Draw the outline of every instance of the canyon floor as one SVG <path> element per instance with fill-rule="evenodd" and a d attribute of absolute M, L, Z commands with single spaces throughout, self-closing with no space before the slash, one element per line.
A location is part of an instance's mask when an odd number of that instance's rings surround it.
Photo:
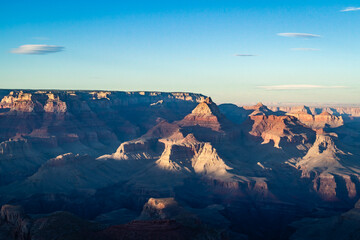
<path fill-rule="evenodd" d="M 232 104 L 216 104 L 206 95 L 190 93 L 35 90 L 0 90 L 0 202 L 1 207 L 0 226 L 0 239 L 43 240 L 58 239 L 180 239 L 284 239 L 360 239 L 360 161 L 360 107 L 265 106 L 261 103 L 251 106 L 239 106 Z"/>

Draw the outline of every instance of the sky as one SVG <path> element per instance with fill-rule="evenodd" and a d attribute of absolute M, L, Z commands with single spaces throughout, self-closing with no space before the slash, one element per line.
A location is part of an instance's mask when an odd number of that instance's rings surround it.
<path fill-rule="evenodd" d="M 180 91 L 201 93 L 210 96 L 218 103 L 229 102 L 239 104 L 262 102 L 267 103 L 293 102 L 298 103 L 360 104 L 360 42 L 360 1 L 284 0 L 280 1 L 262 0 L 230 0 L 118 1 L 103 0 L 99 1 L 68 0 L 58 1 L 17 0 L 13 1 L 0 1 L 0 88 L 11 89 L 71 89 L 137 91 Z"/>

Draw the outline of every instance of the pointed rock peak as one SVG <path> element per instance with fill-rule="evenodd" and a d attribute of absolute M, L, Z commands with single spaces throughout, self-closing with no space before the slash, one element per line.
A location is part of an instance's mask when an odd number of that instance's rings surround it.
<path fill-rule="evenodd" d="M 250 110 L 254 111 L 251 115 L 266 115 L 274 113 L 264 105 L 264 104 L 260 102 L 255 105 L 251 106 L 244 106 L 243 108 L 246 110 Z"/>
<path fill-rule="evenodd" d="M 178 129 L 177 129 L 172 135 L 168 137 L 168 141 L 169 140 L 175 141 L 182 140 L 185 138 L 182 132 Z"/>
<path fill-rule="evenodd" d="M 188 134 L 182 141 L 182 143 L 197 143 L 198 141 L 192 133 Z"/>
<path fill-rule="evenodd" d="M 260 108 L 265 106 L 265 104 L 264 106 L 262 102 L 259 102 L 254 106 Z"/>
<path fill-rule="evenodd" d="M 178 122 L 178 125 L 182 127 L 185 126 L 199 126 L 205 128 L 209 128 L 215 131 L 223 131 L 224 129 L 228 129 L 233 126 L 231 122 L 221 113 L 217 105 L 209 98 L 204 101 L 198 104 L 195 109 L 182 120 Z"/>
<path fill-rule="evenodd" d="M 326 133 L 323 128 L 318 128 L 320 129 L 315 129 L 316 134 L 319 135 L 325 135 Z"/>
<path fill-rule="evenodd" d="M 300 105 L 302 106 L 293 107 L 295 108 L 290 112 L 299 113 L 303 113 L 312 114 L 312 113 L 309 107 L 304 105 Z"/>
<path fill-rule="evenodd" d="M 330 116 L 332 115 L 328 112 L 326 111 L 325 111 L 324 111 L 319 115 Z"/>
<path fill-rule="evenodd" d="M 214 103 L 210 97 L 208 97 L 202 102 L 198 104 L 196 108 L 192 111 L 192 114 L 201 115 L 221 115 L 220 110 L 219 110 L 217 105 Z"/>
<path fill-rule="evenodd" d="M 203 101 L 208 104 L 213 104 L 213 102 L 211 98 L 212 97 L 208 97 Z"/>

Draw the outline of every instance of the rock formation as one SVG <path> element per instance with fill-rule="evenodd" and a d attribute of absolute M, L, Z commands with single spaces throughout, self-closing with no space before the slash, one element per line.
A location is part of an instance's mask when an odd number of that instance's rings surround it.
<path fill-rule="evenodd" d="M 290 232 L 286 225 L 303 217 L 334 216 L 351 208 L 360 196 L 360 128 L 358 122 L 349 118 L 351 114 L 341 113 L 332 108 L 321 109 L 302 106 L 298 108 L 277 110 L 262 105 L 240 107 L 230 104 L 225 104 L 218 107 L 211 99 L 199 94 L 182 93 L 90 91 L 38 91 L 32 90 L 14 91 L 0 90 L 0 204 L 22 205 L 23 209 L 5 205 L 0 226 L 0 238 L 49 239 L 60 234 L 66 239 L 131 239 L 135 236 L 141 239 L 151 236 L 155 239 L 189 239 L 193 236 L 203 239 L 244 239 L 244 233 L 251 239 L 286 239 Z M 88 219 L 105 225 L 92 224 Z M 71 214 L 57 211 L 69 211 Z"/>
<path fill-rule="evenodd" d="M 122 143 L 114 154 L 102 156 L 99 160 L 108 158 L 120 160 L 137 159 L 137 160 L 156 159 L 156 166 L 165 170 L 186 173 L 196 173 L 211 178 L 226 179 L 230 180 L 232 175 L 226 171 L 232 169 L 226 165 L 210 142 L 199 141 L 193 134 L 199 135 L 201 139 L 214 140 L 213 135 L 217 134 L 226 135 L 226 131 L 232 125 L 220 112 L 215 103 L 208 97 L 204 102 L 199 103 L 197 107 L 188 115 L 183 120 L 175 122 L 171 124 L 164 122 L 160 123 L 139 139 L 128 142 Z M 187 133 L 189 127 L 193 133 Z"/>
<path fill-rule="evenodd" d="M 174 198 L 159 198 L 161 199 L 150 198 L 146 204 L 144 205 L 140 218 L 143 219 L 173 219 L 178 215 L 179 215 L 181 211 L 185 211 L 178 205 Z"/>
<path fill-rule="evenodd" d="M 309 143 L 309 142 L 314 134 L 311 130 L 303 126 L 295 117 L 287 116 L 282 116 L 268 115 L 270 116 L 262 115 L 253 115 L 249 117 L 248 125 L 252 125 L 251 129 L 250 134 L 257 137 L 261 137 L 263 140 L 263 144 L 270 143 L 268 142 L 273 141 L 275 147 L 280 148 L 282 143 L 285 142 L 296 144 L 296 145 Z"/>
<path fill-rule="evenodd" d="M 204 102 L 199 103 L 197 107 L 193 110 L 191 114 L 187 115 L 179 124 L 182 126 L 194 126 L 198 125 L 202 127 L 209 128 L 215 131 L 219 131 L 223 128 L 222 124 L 226 121 L 225 117 L 221 114 L 216 104 L 212 102 L 211 98 L 207 98 Z"/>
<path fill-rule="evenodd" d="M 288 115 L 294 116 L 300 120 L 301 122 L 310 127 L 316 129 L 320 129 L 326 127 L 328 127 L 335 128 L 343 125 L 343 120 L 341 116 L 335 116 L 325 111 L 320 114 L 316 115 L 309 114 L 305 112 L 292 112 L 288 113 Z"/>
<path fill-rule="evenodd" d="M 336 134 L 326 133 L 319 131 L 316 137 L 316 140 L 305 156 L 296 163 L 296 167 L 302 171 L 302 177 L 307 178 L 313 178 L 313 189 L 319 194 L 322 199 L 329 201 L 337 201 L 342 198 L 349 199 L 355 199 L 359 194 L 357 187 L 360 177 L 359 173 L 351 168 L 352 157 L 351 154 L 342 151 L 335 145 Z"/>
<path fill-rule="evenodd" d="M 269 107 L 271 110 L 276 111 L 281 111 L 290 113 L 290 112 L 294 113 L 299 112 L 301 112 L 309 114 L 316 115 L 320 114 L 324 112 L 327 112 L 333 115 L 348 118 L 360 117 L 360 108 L 355 106 L 353 107 L 318 107 L 298 106 L 275 106 L 273 107 Z"/>
<path fill-rule="evenodd" d="M 274 112 L 270 110 L 267 106 L 264 105 L 260 102 L 253 106 L 243 106 L 244 109 L 249 111 L 253 111 L 250 114 L 250 116 L 261 115 L 274 115 Z"/>

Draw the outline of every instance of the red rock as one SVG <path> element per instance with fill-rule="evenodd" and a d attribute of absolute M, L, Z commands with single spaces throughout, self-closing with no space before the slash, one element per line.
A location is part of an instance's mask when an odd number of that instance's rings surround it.
<path fill-rule="evenodd" d="M 314 134 L 310 129 L 308 129 L 299 122 L 295 117 L 289 116 L 282 116 L 268 115 L 270 116 L 262 115 L 258 115 L 254 116 L 250 116 L 249 120 L 245 124 L 250 127 L 251 127 L 250 134 L 257 137 L 261 137 L 263 140 L 263 144 L 269 143 L 270 141 L 274 141 L 274 147 L 280 148 L 283 141 L 288 142 L 302 144 L 308 142 Z"/>

